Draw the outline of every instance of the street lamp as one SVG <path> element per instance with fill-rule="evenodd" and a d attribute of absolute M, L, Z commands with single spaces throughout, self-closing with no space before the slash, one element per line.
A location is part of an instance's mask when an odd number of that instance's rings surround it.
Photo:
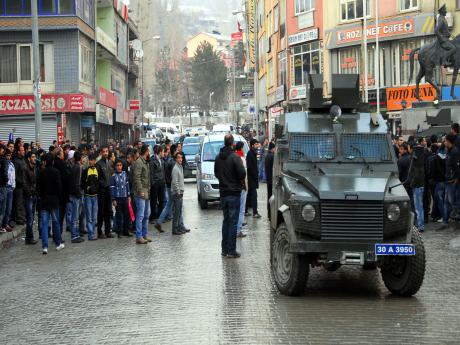
<path fill-rule="evenodd" d="M 209 93 L 209 113 L 211 116 L 212 102 L 212 96 L 214 95 L 214 91 L 213 91 Z"/>
<path fill-rule="evenodd" d="M 141 110 L 142 120 L 143 123 L 144 119 L 144 91 L 145 93 L 144 86 L 144 59 L 143 44 L 147 42 L 153 40 L 159 41 L 161 38 L 160 36 L 154 36 L 152 37 L 142 41 L 142 51 L 141 70 L 141 75 L 142 95 Z"/>

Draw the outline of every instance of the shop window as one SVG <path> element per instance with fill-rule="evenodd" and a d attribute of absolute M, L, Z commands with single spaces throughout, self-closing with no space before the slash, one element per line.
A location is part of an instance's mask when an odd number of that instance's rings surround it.
<path fill-rule="evenodd" d="M 7 15 L 21 15 L 22 13 L 22 2 L 17 0 L 4 0 L 5 2 L 4 7 L 6 16 Z"/>
<path fill-rule="evenodd" d="M 401 11 L 412 10 L 417 9 L 418 7 L 418 0 L 400 0 L 400 7 Z"/>
<path fill-rule="evenodd" d="M 278 85 L 286 85 L 287 71 L 287 56 L 286 51 L 284 51 L 278 54 Z"/>
<path fill-rule="evenodd" d="M 308 82 L 308 74 L 316 74 L 320 73 L 321 69 L 321 60 L 318 41 L 312 43 L 306 44 L 299 46 L 294 47 L 291 51 L 291 83 L 293 86 L 307 84 Z"/>
<path fill-rule="evenodd" d="M 0 83 L 17 83 L 19 81 L 33 81 L 33 71 L 32 48 L 30 44 L 0 45 L 0 61 L 5 61 L 6 63 L 0 64 Z M 40 82 L 50 82 L 54 81 L 54 69 L 53 44 L 40 44 L 39 48 L 40 66 Z"/>
<path fill-rule="evenodd" d="M 83 82 L 87 83 L 91 83 L 91 67 L 92 69 L 91 63 L 92 59 L 91 58 L 91 49 L 87 47 L 84 45 L 80 45 L 80 81 Z"/>
<path fill-rule="evenodd" d="M 358 19 L 363 18 L 364 14 L 364 1 L 366 4 L 366 16 L 369 17 L 370 13 L 369 0 L 341 0 L 341 20 L 346 21 Z"/>
<path fill-rule="evenodd" d="M 40 13 L 45 14 L 56 14 L 56 1 L 54 0 L 40 0 L 41 4 Z"/>
<path fill-rule="evenodd" d="M 61 14 L 73 14 L 74 12 L 73 5 L 74 1 L 72 0 L 59 0 L 58 5 L 58 13 Z"/>
<path fill-rule="evenodd" d="M 315 0 L 295 0 L 295 14 L 297 15 L 314 10 L 315 6 Z"/>
<path fill-rule="evenodd" d="M 0 45 L 0 61 L 3 61 L 0 65 L 0 83 L 17 83 L 17 45 Z"/>
<path fill-rule="evenodd" d="M 29 45 L 25 46 L 19 46 L 20 74 L 20 80 L 23 81 L 31 81 L 32 79 L 32 73 L 31 66 L 32 68 L 31 51 L 31 47 L 32 46 Z"/>
<path fill-rule="evenodd" d="M 410 40 L 403 40 L 399 42 L 399 80 L 399 85 L 407 85 L 409 81 L 410 69 L 410 65 L 409 56 L 411 51 L 416 48 L 422 45 L 421 39 L 414 39 Z M 414 66 L 414 74 L 412 79 L 412 83 L 415 83 L 415 78 L 420 70 L 419 63 L 415 61 Z M 415 59 L 417 60 L 418 56 L 419 55 L 415 55 Z"/>

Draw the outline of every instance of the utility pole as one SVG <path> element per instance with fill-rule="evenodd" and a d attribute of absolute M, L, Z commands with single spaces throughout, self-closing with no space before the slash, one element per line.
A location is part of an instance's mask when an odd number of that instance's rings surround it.
<path fill-rule="evenodd" d="M 380 62 L 379 41 L 379 0 L 375 0 L 375 11 L 376 39 L 376 44 L 375 49 L 376 53 L 375 60 L 375 73 L 376 79 L 375 77 L 376 86 L 377 114 L 381 113 L 380 112 Z"/>
<path fill-rule="evenodd" d="M 364 50 L 364 99 L 365 103 L 368 103 L 368 62 L 367 41 L 367 1 L 363 1 L 364 26 L 363 30 Z"/>
<path fill-rule="evenodd" d="M 41 146 L 42 116 L 41 102 L 40 79 L 40 65 L 39 42 L 38 21 L 38 17 L 37 0 L 31 0 L 32 28 L 33 60 L 34 78 L 34 82 L 33 89 L 35 104 L 35 129 L 36 133 L 35 140 L 37 145 L 40 144 Z"/>

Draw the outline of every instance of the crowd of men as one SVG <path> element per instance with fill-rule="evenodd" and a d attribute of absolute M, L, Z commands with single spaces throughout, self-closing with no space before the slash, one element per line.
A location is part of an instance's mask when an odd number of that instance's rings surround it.
<path fill-rule="evenodd" d="M 417 138 L 412 136 L 406 141 L 401 137 L 394 137 L 394 146 L 398 159 L 399 178 L 411 199 L 411 206 L 416 216 L 416 225 L 422 233 L 425 229 L 425 223 L 430 221 L 442 223 L 437 230 L 447 229 L 450 221 L 460 221 L 460 145 L 459 124 L 453 123 L 449 134 L 441 136 L 434 135 L 428 138 L 422 137 Z"/>
<path fill-rule="evenodd" d="M 151 155 L 149 146 L 139 141 L 124 148 L 112 145 L 99 147 L 89 145 L 83 139 L 78 147 L 69 143 L 59 146 L 56 142 L 46 151 L 33 143 L 25 143 L 20 137 L 13 142 L 0 142 L 0 232 L 12 232 L 14 226 L 26 225 L 25 244 L 34 245 L 39 241 L 34 237 L 33 226 L 36 217 L 42 245 L 42 253 L 47 255 L 49 244 L 48 239 L 52 237 L 58 251 L 65 247 L 62 235 L 64 228 L 71 233 L 71 243 L 83 243 L 85 234 L 90 241 L 101 239 L 135 235 L 137 244 L 146 244 L 152 241 L 148 234 L 148 221 L 154 222 L 157 229 L 162 232 L 161 224 L 167 221 L 173 220 L 172 234 L 182 235 L 190 231 L 184 224 L 182 213 L 182 201 L 184 190 L 183 166 L 184 162 L 181 143 L 173 144 L 168 140 L 162 145 L 155 146 Z"/>

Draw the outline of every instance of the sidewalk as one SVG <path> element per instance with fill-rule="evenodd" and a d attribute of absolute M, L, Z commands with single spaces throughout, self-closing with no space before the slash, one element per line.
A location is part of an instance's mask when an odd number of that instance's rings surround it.
<path fill-rule="evenodd" d="M 11 245 L 12 241 L 21 237 L 23 234 L 25 230 L 25 225 L 16 225 L 12 232 L 2 233 L 0 233 L 0 250 L 7 248 Z"/>

